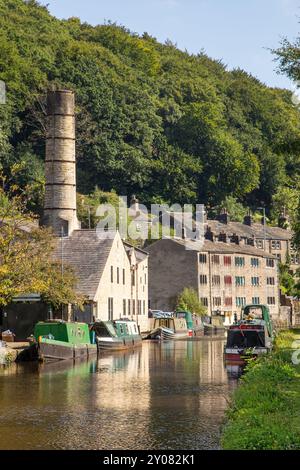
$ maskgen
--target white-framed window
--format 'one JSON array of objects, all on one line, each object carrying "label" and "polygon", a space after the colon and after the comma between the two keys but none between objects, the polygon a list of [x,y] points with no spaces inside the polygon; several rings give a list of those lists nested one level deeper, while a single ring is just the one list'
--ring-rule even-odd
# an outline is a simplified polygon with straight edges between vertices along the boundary
[{"label": "white-framed window", "polygon": [[113,319],[113,306],[114,308],[113,301],[114,299],[112,298],[108,298],[108,319],[112,321]]}]

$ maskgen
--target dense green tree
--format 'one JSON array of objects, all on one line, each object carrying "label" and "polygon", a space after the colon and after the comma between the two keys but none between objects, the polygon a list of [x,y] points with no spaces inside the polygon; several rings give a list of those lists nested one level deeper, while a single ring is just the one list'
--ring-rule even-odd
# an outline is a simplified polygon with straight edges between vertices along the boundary
[{"label": "dense green tree", "polygon": [[[297,83],[294,97],[290,91],[289,96],[290,103],[293,103],[295,109],[300,109],[300,103],[298,98],[299,94],[299,90],[300,70],[299,66],[300,54],[300,37],[298,37],[294,43],[289,42],[287,38],[283,40],[281,46],[274,53],[279,64],[279,70]],[[291,161],[290,168],[295,171],[294,178],[295,182],[294,191],[289,190],[289,205],[294,206],[289,209],[292,214],[292,221],[295,234],[294,239],[295,247],[300,251],[300,203],[299,180],[299,142],[294,139],[291,142],[291,149],[294,151],[298,150],[298,158]]]},{"label": "dense green tree", "polygon": [[206,307],[199,301],[199,298],[197,292],[192,288],[187,287],[183,289],[183,290],[178,296],[176,303],[176,310],[185,310],[198,315],[201,316],[205,315],[207,311]]},{"label": "dense green tree", "polygon": [[[203,202],[212,208],[229,197],[237,198],[241,204],[253,206],[269,206],[280,185],[285,185],[290,177],[298,178],[300,170],[300,112],[293,104],[289,91],[269,88],[242,70],[227,71],[223,63],[210,59],[204,52],[194,55],[181,51],[169,41],[162,45],[147,33],[142,36],[111,23],[94,27],[75,18],[58,20],[36,1],[12,0],[0,0],[0,80],[5,81],[7,89],[7,103],[0,106],[0,165],[7,175],[11,176],[11,167],[17,164],[24,165],[15,183],[31,190],[30,208],[39,214],[43,192],[42,164],[45,151],[45,92],[47,88],[69,88],[76,91],[77,113],[77,151],[79,192],[89,195],[96,186],[107,192],[113,190],[122,195],[136,194],[145,204],[160,200],[169,203]],[[284,51],[285,44],[281,52],[282,67],[294,74],[295,66],[288,67],[288,60],[293,60],[293,55]]]},{"label": "dense green tree", "polygon": [[69,303],[82,305],[83,298],[75,293],[76,279],[72,270],[67,265],[62,273],[60,262],[53,261],[52,255],[56,242],[51,232],[47,229],[38,227],[37,221],[24,211],[26,205],[24,196],[15,185],[11,185],[9,191],[5,190],[7,180],[0,175],[0,307],[9,304],[15,296],[36,292],[40,293],[44,300],[56,307],[60,305]]}]

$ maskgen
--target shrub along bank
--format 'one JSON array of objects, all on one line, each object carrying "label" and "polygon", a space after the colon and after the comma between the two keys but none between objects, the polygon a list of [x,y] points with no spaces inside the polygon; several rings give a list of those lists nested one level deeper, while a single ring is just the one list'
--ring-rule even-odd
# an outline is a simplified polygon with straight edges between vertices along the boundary
[{"label": "shrub along bank", "polygon": [[227,422],[223,430],[222,449],[245,450],[291,450],[300,448],[300,365],[293,364],[292,357],[300,359],[300,340],[299,344],[299,351],[292,349],[293,342],[300,339],[300,330],[282,331],[276,338],[274,351],[269,355],[251,363],[247,367],[245,375],[242,377],[240,386],[234,393],[231,405],[227,413]]}]

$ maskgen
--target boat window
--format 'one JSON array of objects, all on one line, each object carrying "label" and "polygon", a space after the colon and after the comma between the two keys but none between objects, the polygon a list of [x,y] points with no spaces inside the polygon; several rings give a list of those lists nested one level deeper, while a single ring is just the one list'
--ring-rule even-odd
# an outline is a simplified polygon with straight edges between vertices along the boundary
[{"label": "boat window", "polygon": [[108,337],[111,336],[109,333],[108,329],[103,325],[99,326],[97,326],[96,325],[95,330],[98,336],[104,337]]},{"label": "boat window", "polygon": [[249,316],[254,319],[259,319],[261,320],[263,318],[262,309],[258,307],[252,307],[254,308],[247,309],[244,313],[245,317],[247,317]]},{"label": "boat window", "polygon": [[117,336],[116,333],[114,326],[110,323],[107,323],[103,325],[106,330],[107,328],[107,330],[109,334],[109,336]]},{"label": "boat window", "polygon": [[185,318],[186,316],[185,312],[177,312],[176,315],[177,318]]}]

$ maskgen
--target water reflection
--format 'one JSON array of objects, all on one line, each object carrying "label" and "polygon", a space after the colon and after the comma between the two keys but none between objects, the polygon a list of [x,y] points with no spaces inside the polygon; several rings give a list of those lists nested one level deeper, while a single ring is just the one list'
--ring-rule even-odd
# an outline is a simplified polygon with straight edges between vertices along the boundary
[{"label": "water reflection", "polygon": [[195,449],[218,448],[220,427],[231,390],[236,386],[236,380],[229,380],[223,361],[223,341],[209,340],[167,342],[163,344],[144,342],[143,347],[133,352],[104,355],[97,360],[74,363],[63,362],[41,365],[33,364],[15,365],[8,369],[0,370],[0,449],[160,449]]}]

